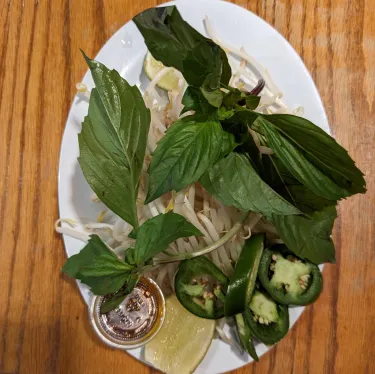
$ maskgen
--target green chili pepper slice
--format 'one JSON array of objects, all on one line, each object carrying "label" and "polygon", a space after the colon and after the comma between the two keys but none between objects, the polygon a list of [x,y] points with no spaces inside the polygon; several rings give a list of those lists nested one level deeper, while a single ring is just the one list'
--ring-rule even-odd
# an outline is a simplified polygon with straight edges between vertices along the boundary
[{"label": "green chili pepper slice", "polygon": [[245,312],[245,317],[248,324],[253,335],[265,344],[270,345],[274,344],[283,338],[287,333],[289,329],[289,315],[287,306],[279,304],[274,300],[265,292],[256,290],[248,308]]},{"label": "green chili pepper slice", "polygon": [[277,245],[265,250],[262,257],[258,273],[259,279],[262,285],[272,297],[274,299],[281,304],[288,305],[306,305],[314,302],[319,296],[322,290],[323,282],[322,276],[318,266],[312,263],[300,259],[296,257],[288,251],[286,246],[282,245]]},{"label": "green chili pepper slice", "polygon": [[254,346],[253,337],[249,326],[244,318],[243,314],[237,314],[235,317],[237,328],[238,335],[242,346],[250,355],[255,361],[259,361],[259,358],[257,354]]},{"label": "green chili pepper slice", "polygon": [[229,281],[227,277],[207,258],[204,256],[182,261],[179,265],[175,278],[175,289],[176,295],[181,304],[189,311],[198,317],[210,319],[218,319],[224,317],[224,300]]},{"label": "green chili pepper slice", "polygon": [[261,260],[264,247],[264,240],[265,238],[264,234],[259,234],[251,237],[246,241],[236,265],[232,276],[231,276],[225,301],[224,307],[226,316],[233,316],[244,311],[250,302],[253,293],[258,272],[258,268]]}]

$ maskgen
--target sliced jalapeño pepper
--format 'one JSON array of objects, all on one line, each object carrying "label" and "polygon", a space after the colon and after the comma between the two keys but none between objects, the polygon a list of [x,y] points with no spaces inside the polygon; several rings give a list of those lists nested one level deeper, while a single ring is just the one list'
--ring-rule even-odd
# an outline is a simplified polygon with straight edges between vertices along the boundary
[{"label": "sliced jalape\u00f1o pepper", "polygon": [[235,267],[233,274],[230,279],[224,307],[226,316],[233,316],[244,311],[250,302],[253,293],[258,272],[258,268],[261,260],[264,247],[264,234],[259,234],[250,237],[245,243]]},{"label": "sliced jalape\u00f1o pepper", "polygon": [[227,277],[207,258],[203,256],[187,260],[181,262],[175,277],[175,289],[176,295],[181,304],[188,310],[195,315],[202,318],[213,319],[218,319],[224,317],[224,300],[229,281]]},{"label": "sliced jalape\u00f1o pepper", "polygon": [[275,245],[264,251],[261,261],[258,273],[261,284],[273,298],[278,302],[285,305],[293,304],[294,305],[306,305],[315,301],[321,292],[323,283],[322,276],[318,266],[310,262],[301,260],[290,253],[285,245]]},{"label": "sliced jalape\u00f1o pepper", "polygon": [[245,317],[248,324],[253,335],[265,344],[270,345],[274,344],[283,338],[287,333],[289,329],[289,315],[287,306],[279,304],[274,300],[263,290],[256,290],[253,296],[248,308],[245,312]]},{"label": "sliced jalape\u00f1o pepper", "polygon": [[237,330],[242,347],[246,350],[255,361],[259,361],[259,358],[256,352],[254,345],[253,338],[249,325],[248,325],[246,320],[243,315],[243,314],[240,313],[235,316],[236,323],[237,327]]}]

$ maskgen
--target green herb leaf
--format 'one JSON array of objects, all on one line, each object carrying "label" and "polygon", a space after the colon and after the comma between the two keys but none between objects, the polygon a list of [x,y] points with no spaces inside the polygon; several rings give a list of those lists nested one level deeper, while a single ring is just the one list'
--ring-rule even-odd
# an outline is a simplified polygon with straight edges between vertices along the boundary
[{"label": "green herb leaf", "polygon": [[136,200],[138,193],[139,180],[144,159],[150,120],[150,114],[137,87],[131,86],[114,70],[110,70],[100,63],[85,57],[93,76],[96,87],[91,92],[88,115],[82,124],[82,132],[78,135],[80,152],[79,162],[86,180],[102,202],[115,213],[134,227],[138,227],[138,222],[136,210]]},{"label": "green herb leaf", "polygon": [[195,226],[190,223],[182,216],[173,212],[169,212],[165,214],[161,214],[146,221],[138,230],[136,236],[137,236],[136,245],[134,252],[134,262],[139,265],[166,249],[169,245],[171,243],[179,238],[193,236],[201,236],[202,234]]},{"label": "green herb leaf", "polygon": [[233,206],[245,211],[259,212],[267,216],[274,214],[287,215],[300,214],[301,212],[278,194],[261,179],[254,169],[246,156],[242,154],[232,152],[226,157],[212,167],[201,177],[200,181],[204,187],[211,194],[226,205]]},{"label": "green herb leaf", "polygon": [[171,66],[183,72],[183,63],[189,50],[193,49],[198,43],[207,39],[182,19],[180,14],[175,6],[169,6],[167,7],[160,7],[147,9],[133,18],[133,20],[141,33],[149,50],[155,59],[162,62],[166,66]]},{"label": "green herb leaf", "polygon": [[72,256],[68,259],[63,267],[62,271],[72,277],[80,280],[89,286],[94,294],[99,295],[104,295],[118,291],[124,284],[128,275],[135,267],[119,260],[115,254],[109,249],[97,235],[91,235],[89,242],[78,254]]},{"label": "green herb leaf", "polygon": [[[135,248],[131,247],[125,250],[125,260],[128,264],[132,265],[136,265],[135,260],[134,254],[135,252]],[[136,239],[136,234],[139,229],[138,227],[137,231],[135,231],[133,230],[129,235],[130,238]]]},{"label": "green herb leaf", "polygon": [[117,292],[112,294],[107,295],[101,305],[100,310],[101,313],[107,313],[117,308],[133,290],[137,284],[139,280],[140,276],[137,272],[132,274],[129,274],[126,278],[126,282],[124,286]]},{"label": "green herb leaf", "polygon": [[233,135],[237,143],[238,144],[242,144],[247,141],[250,136],[249,134],[248,127],[245,125],[239,123],[235,123],[227,121],[222,121],[221,123],[224,131]]},{"label": "green herb leaf", "polygon": [[218,117],[220,121],[223,121],[233,116],[235,112],[235,111],[233,108],[229,109],[223,106],[222,105],[219,109],[218,107]]},{"label": "green herb leaf", "polygon": [[191,51],[189,51],[183,64],[184,70],[184,76],[189,84],[200,88],[201,91],[206,100],[214,107],[220,107],[224,96],[224,94],[220,89],[220,83],[228,84],[227,77],[223,78],[226,74],[223,64],[228,64],[226,54],[221,48],[211,41],[205,40],[196,45]]},{"label": "green herb leaf", "polygon": [[241,91],[237,89],[233,89],[233,90],[229,92],[224,96],[223,101],[223,105],[228,108],[232,108],[236,106],[243,106],[245,105],[247,109],[253,110],[257,108],[259,104],[260,100],[260,96],[256,96],[248,94],[247,92]]},{"label": "green herb leaf", "polygon": [[238,145],[236,141],[235,137],[232,133],[225,131],[223,131],[223,140],[220,154],[217,160],[215,161],[219,161],[233,151]]},{"label": "green herb leaf", "polygon": [[224,84],[228,84],[231,74],[231,70],[225,52],[211,40],[206,38],[184,21],[175,6],[148,9],[133,18],[135,23],[145,40],[146,45],[153,56],[167,66],[171,66],[179,70],[184,76],[189,85],[197,87],[202,87],[202,93],[211,104],[218,107],[221,103],[220,81]]},{"label": "green herb leaf", "polygon": [[288,199],[288,195],[283,195],[288,201],[292,201],[301,211],[309,215],[316,211],[322,210],[324,208],[333,205],[335,206],[337,202],[335,201],[325,199],[315,194],[307,188],[300,184],[295,185],[287,185],[288,192],[291,196],[292,199]]},{"label": "green herb leaf", "polygon": [[219,108],[222,102],[223,95],[222,91],[218,88],[215,89],[211,89],[204,85],[201,89],[200,89],[203,95],[210,104],[214,107]]},{"label": "green herb leaf", "polygon": [[232,90],[225,94],[225,95],[223,99],[223,106],[227,107],[228,108],[233,108],[236,104],[237,106],[238,101],[242,100],[245,96],[245,93],[236,88],[232,88]]},{"label": "green herb leaf", "polygon": [[338,144],[334,138],[333,138],[320,128],[309,121],[303,118],[291,115],[270,115],[264,117],[271,123],[286,137],[301,149],[308,160],[328,176],[339,186],[353,194],[358,193],[363,193],[366,191],[363,173],[358,169],[346,150]]},{"label": "green herb leaf", "polygon": [[258,107],[260,100],[260,96],[248,95],[246,95],[245,100],[245,105],[247,109],[254,110]]},{"label": "green herb leaf", "polygon": [[211,41],[207,39],[204,39],[196,45],[192,49],[188,51],[185,59],[183,62],[183,70],[186,81],[191,85],[197,87],[202,87],[206,80],[207,80],[206,84],[208,88],[215,89],[220,88],[220,82],[222,70],[222,63],[220,54],[221,48]]},{"label": "green herb leaf", "polygon": [[278,159],[271,155],[263,155],[262,160],[262,171],[261,175],[263,180],[268,184],[276,191],[300,210],[308,215],[316,211],[322,210],[325,206],[336,205],[337,201],[328,200],[317,195],[310,190],[305,186],[299,183],[297,179],[295,179]]},{"label": "green herb leaf", "polygon": [[100,307],[100,313],[102,314],[107,313],[117,308],[125,299],[128,294],[129,293],[127,293],[123,291],[119,291],[119,292],[112,295],[109,295],[108,298],[103,301]]},{"label": "green herb leaf", "polygon": [[259,126],[269,145],[275,153],[278,158],[294,177],[300,182],[307,187],[317,195],[329,200],[337,200],[350,195],[349,192],[339,186],[321,171],[305,157],[302,151],[297,148],[293,143],[279,133],[273,124],[266,119],[261,117],[256,120],[256,125]]},{"label": "green herb leaf", "polygon": [[212,113],[218,109],[209,104],[207,100],[203,95],[200,89],[192,86],[188,86],[184,94],[182,99],[182,103],[184,107],[181,113],[182,114],[188,111],[193,110],[195,111],[195,114],[208,114]]},{"label": "green herb leaf", "polygon": [[239,107],[237,105],[236,110],[232,116],[226,120],[226,122],[235,124],[239,124],[246,125],[246,126],[251,127],[256,119],[258,118],[259,114],[245,108]]},{"label": "green herb leaf", "polygon": [[335,206],[328,206],[322,210],[315,212],[308,218],[301,216],[281,216],[273,215],[272,220],[276,227],[278,233],[288,248],[299,257],[306,259],[316,264],[335,261],[335,255],[334,246],[331,237],[334,221],[337,215]]},{"label": "green herb leaf", "polygon": [[173,190],[178,191],[190,184],[196,182],[201,176],[213,163],[217,161],[222,152],[224,136],[220,123],[216,120],[201,116],[189,116],[175,122],[167,131],[164,137],[160,140],[152,158],[150,166],[148,171],[149,175],[149,187],[146,202],[146,204],[167,192]]}]

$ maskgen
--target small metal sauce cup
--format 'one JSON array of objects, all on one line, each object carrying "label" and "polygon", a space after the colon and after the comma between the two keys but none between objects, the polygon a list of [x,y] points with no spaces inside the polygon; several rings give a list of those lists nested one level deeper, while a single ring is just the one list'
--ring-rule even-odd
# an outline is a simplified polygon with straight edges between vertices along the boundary
[{"label": "small metal sauce cup", "polygon": [[100,308],[105,296],[95,296],[90,306],[90,320],[95,331],[102,341],[112,347],[122,349],[132,349],[137,348],[145,344],[153,338],[159,331],[164,321],[165,313],[165,302],[163,294],[158,285],[151,278],[142,277],[134,289],[117,308],[107,313],[101,314]]}]

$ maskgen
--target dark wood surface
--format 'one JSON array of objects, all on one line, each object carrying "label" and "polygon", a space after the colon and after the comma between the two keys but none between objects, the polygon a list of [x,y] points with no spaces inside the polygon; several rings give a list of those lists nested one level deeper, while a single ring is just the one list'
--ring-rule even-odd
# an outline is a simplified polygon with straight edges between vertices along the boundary
[{"label": "dark wood surface", "polygon": [[[62,239],[53,232],[53,223],[58,218],[57,199],[57,177],[60,145],[66,119],[75,91],[75,82],[80,81],[86,69],[78,48],[84,46],[88,55],[94,56],[117,29],[139,12],[160,2],[149,0],[0,0],[0,336],[0,374],[95,373],[152,373],[156,372],[126,354],[108,349],[94,336],[88,321],[87,310],[74,282],[61,276],[59,272],[65,260]],[[272,24],[284,35],[303,58],[320,91],[334,135],[348,150],[366,175],[368,193],[341,203],[334,233],[338,263],[324,268],[324,291],[318,301],[307,309],[286,338],[261,359],[260,363],[247,366],[234,373],[325,373],[350,374],[375,373],[375,219],[374,168],[375,125],[374,121],[375,73],[375,0],[351,0],[238,0],[238,4],[251,10]]]}]

